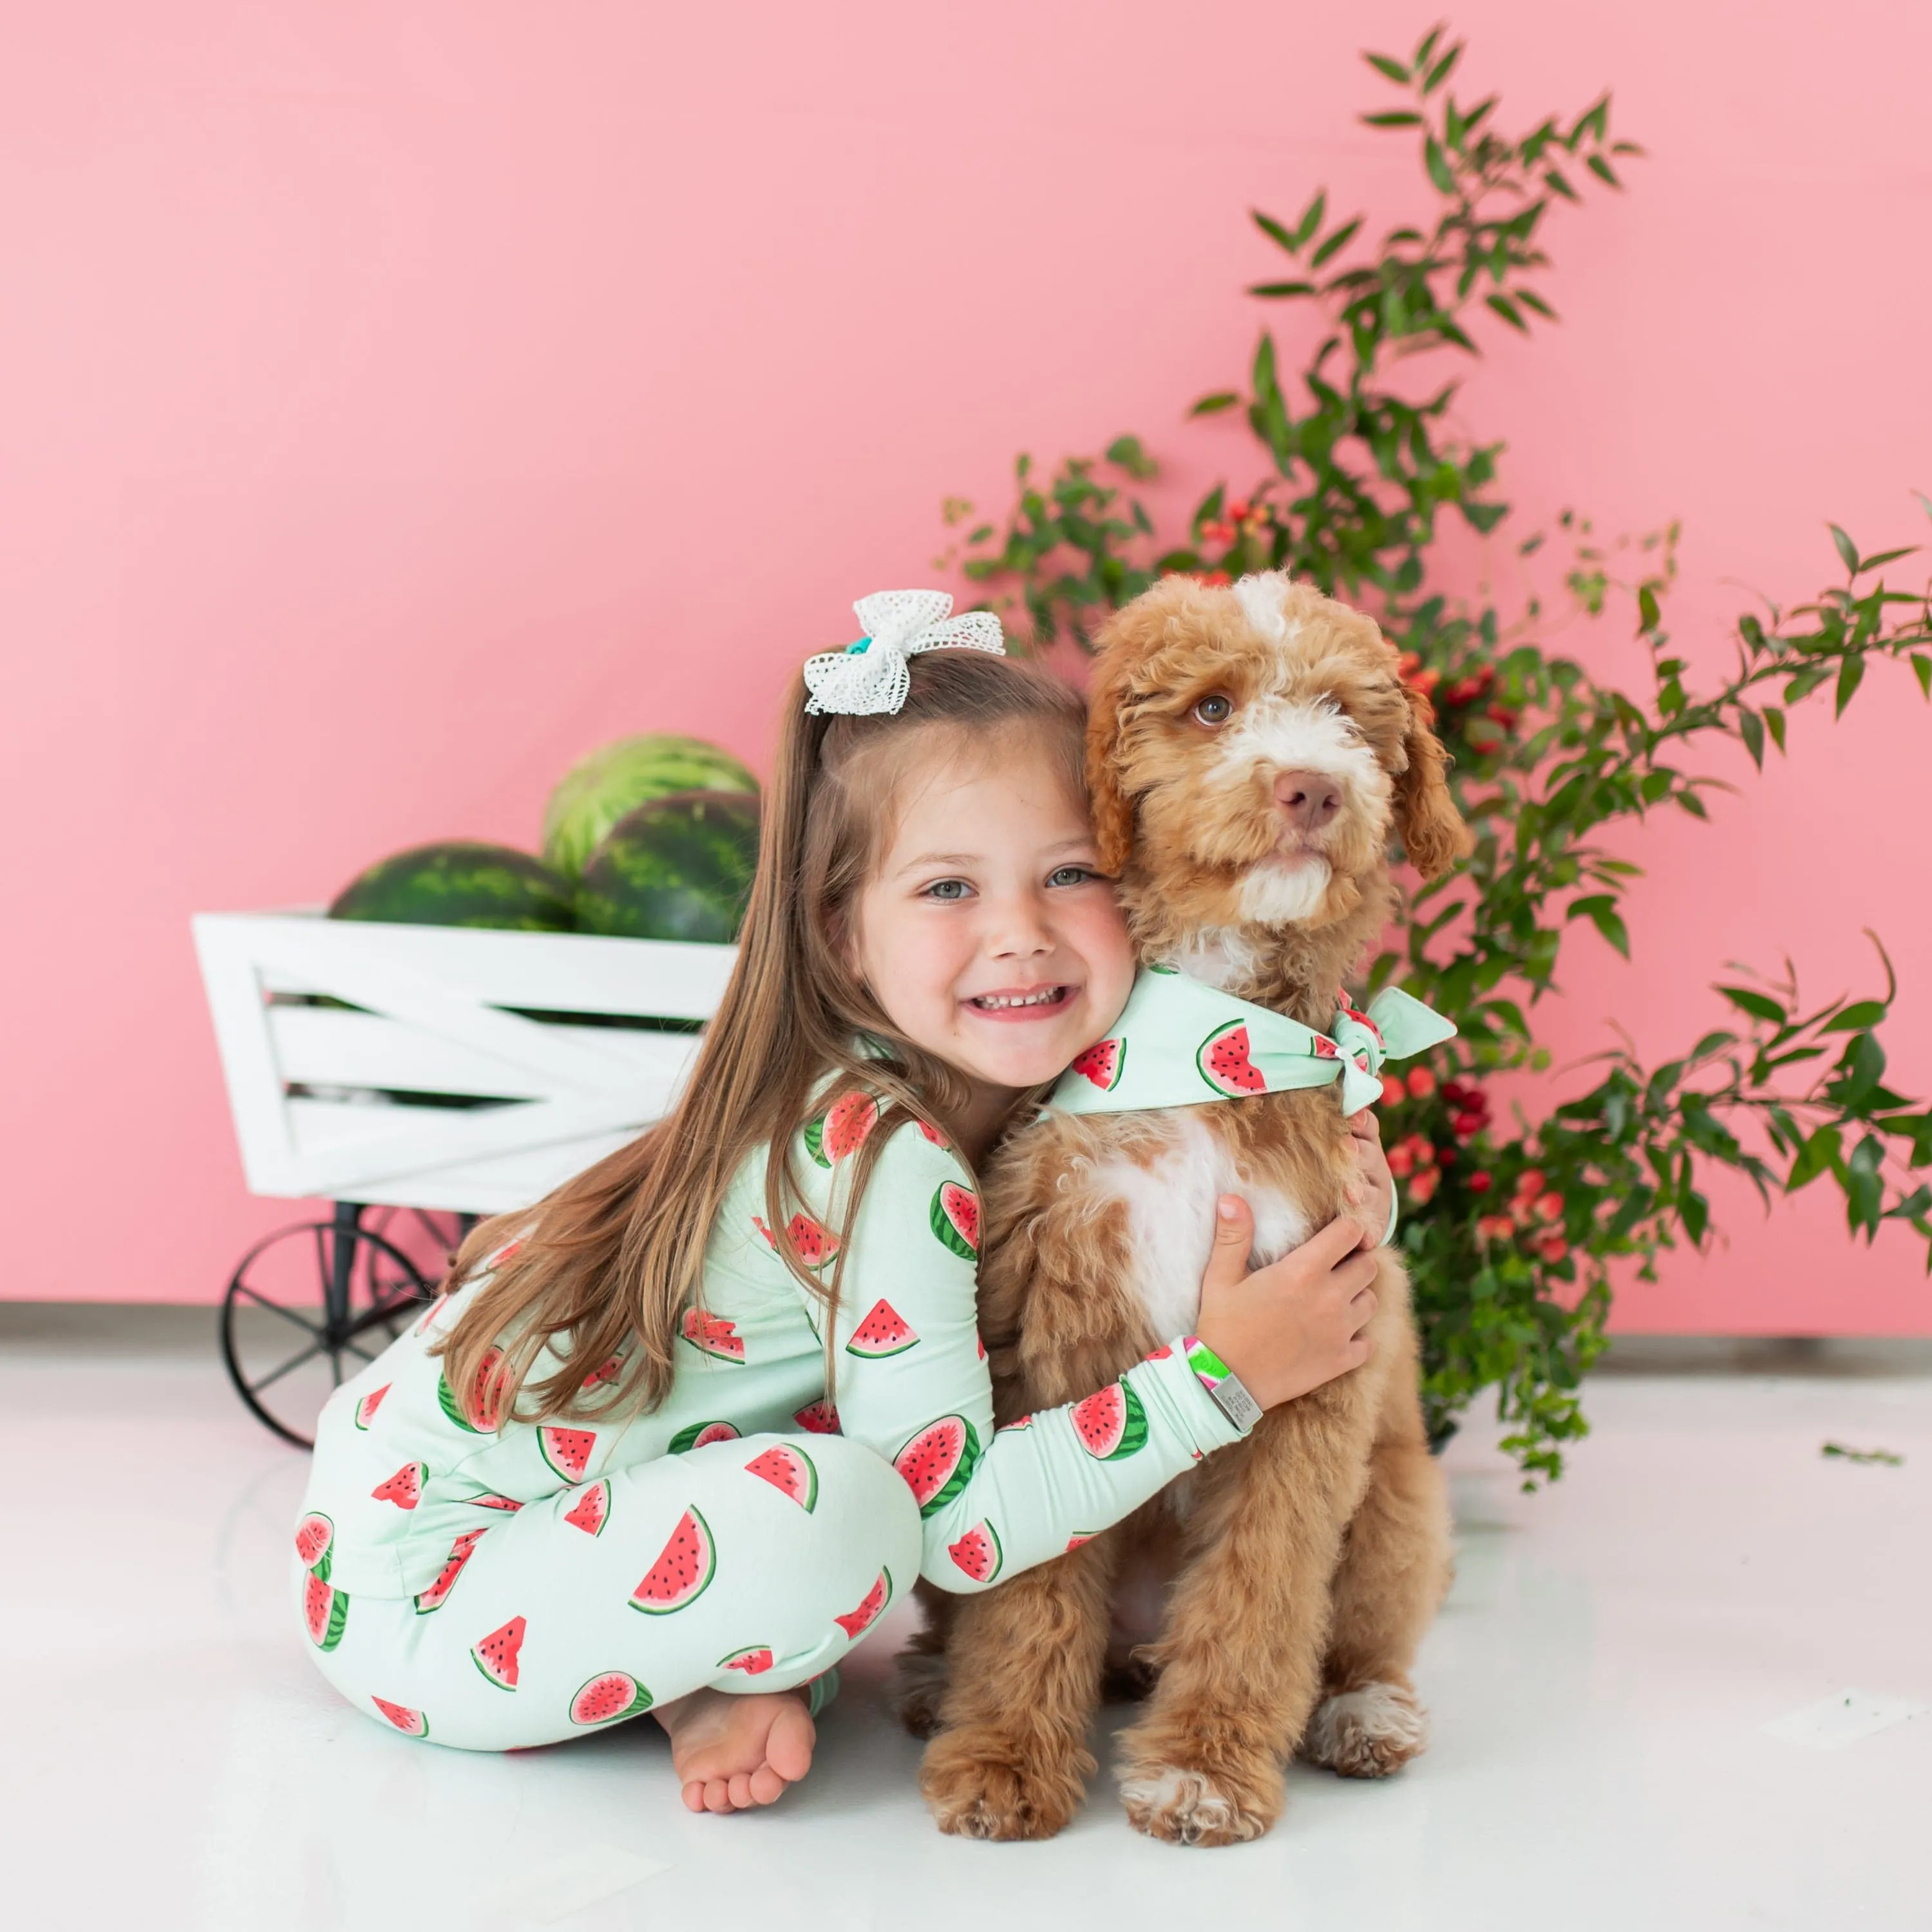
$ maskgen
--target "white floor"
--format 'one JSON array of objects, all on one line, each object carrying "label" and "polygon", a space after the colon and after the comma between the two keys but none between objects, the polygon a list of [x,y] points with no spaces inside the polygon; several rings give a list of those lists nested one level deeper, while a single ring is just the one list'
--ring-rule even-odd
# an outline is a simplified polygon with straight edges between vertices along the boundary
[{"label": "white floor", "polygon": [[[1223,1851],[1175,1850],[1132,1834],[1103,1778],[1075,1828],[1046,1846],[983,1846],[935,1834],[913,1786],[916,1747],[889,1724],[878,1694],[889,1641],[850,1671],[810,1783],[767,1814],[694,1820],[678,1808],[662,1738],[650,1724],[552,1750],[490,1759],[411,1744],[335,1702],[309,1665],[285,1608],[284,1560],[302,1462],[244,1416],[206,1349],[0,1339],[0,1925],[317,1932],[398,1926],[748,1928],[799,1922],[822,1932],[1134,1923],[1180,1929],[1341,1925],[1392,1932],[1932,1927],[1932,1715],[1827,1752],[1766,1734],[1766,1722],[1846,1690],[1932,1705],[1932,1378],[1610,1376],[1591,1392],[1597,1430],[1556,1489],[1530,1497],[1474,1430],[1450,1451],[1461,1538],[1459,1580],[1419,1672],[1436,1723],[1431,1751],[1400,1778],[1374,1786],[1297,1770],[1285,1822],[1263,1843]],[[1902,1468],[1822,1459],[1826,1439],[1902,1453]]]}]

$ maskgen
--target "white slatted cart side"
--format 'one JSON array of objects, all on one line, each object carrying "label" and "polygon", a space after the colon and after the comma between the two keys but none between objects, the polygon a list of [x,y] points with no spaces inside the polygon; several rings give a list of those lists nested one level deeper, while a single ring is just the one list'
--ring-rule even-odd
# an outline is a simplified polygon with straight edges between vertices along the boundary
[{"label": "white slatted cart side", "polygon": [[514,1210],[622,1145],[668,1111],[729,979],[736,948],[602,937],[329,920],[318,910],[197,914],[192,924],[248,1186],[256,1195],[332,1202],[331,1218],[298,1224],[257,1245],[238,1268],[223,1306],[222,1345],[236,1387],[259,1418],[291,1441],[306,1442],[321,1400],[388,1340],[440,1273],[440,1254],[410,1256],[391,1210],[468,1217]]}]

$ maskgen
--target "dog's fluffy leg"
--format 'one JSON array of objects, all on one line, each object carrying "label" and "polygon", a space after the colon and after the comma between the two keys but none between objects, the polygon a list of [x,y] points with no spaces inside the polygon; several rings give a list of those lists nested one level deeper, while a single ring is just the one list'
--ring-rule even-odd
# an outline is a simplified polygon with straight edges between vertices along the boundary
[{"label": "dog's fluffy leg", "polygon": [[920,1787],[940,1829],[962,1836],[994,1840],[1045,1838],[1059,1832],[1078,1810],[1095,1764],[1085,1741],[1097,1699],[1109,1624],[1108,1606],[1116,1534],[1111,1532],[986,1594],[958,1601],[948,1642],[949,1681],[940,1708],[940,1730],[928,1746],[920,1771]]},{"label": "dog's fluffy leg", "polygon": [[1427,1742],[1426,1716],[1408,1676],[1420,1640],[1446,1590],[1450,1568],[1449,1514],[1442,1471],[1428,1452],[1415,1386],[1413,1340],[1406,1334],[1400,1359],[1391,1361],[1384,1386],[1380,1436],[1371,1457],[1368,1488],[1352,1521],[1333,1588],[1334,1615],[1325,1673],[1326,1693],[1303,1741],[1303,1755],[1349,1777],[1386,1776],[1419,1754]]},{"label": "dog's fluffy leg", "polygon": [[928,1738],[939,1727],[940,1706],[948,1676],[947,1652],[952,1624],[960,1600],[921,1580],[914,1585],[914,1594],[925,1615],[925,1624],[896,1658],[891,1695],[903,1727],[916,1738]]},{"label": "dog's fluffy leg", "polygon": [[1203,1467],[1198,1510],[1187,1526],[1198,1551],[1174,1586],[1166,1631],[1156,1651],[1162,1673],[1145,1714],[1119,1739],[1118,1775],[1130,1822],[1148,1834],[1184,1844],[1221,1845],[1257,1838],[1270,1828],[1282,1808],[1286,1763],[1318,1699],[1330,1621],[1330,1587],[1344,1526],[1358,1502],[1366,1456],[1370,1389],[1343,1380],[1268,1414],[1246,1445]]}]

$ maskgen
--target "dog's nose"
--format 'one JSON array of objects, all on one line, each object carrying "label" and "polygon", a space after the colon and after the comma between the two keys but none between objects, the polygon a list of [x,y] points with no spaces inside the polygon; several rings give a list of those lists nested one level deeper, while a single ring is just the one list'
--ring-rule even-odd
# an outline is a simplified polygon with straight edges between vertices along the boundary
[{"label": "dog's nose", "polygon": [[1334,818],[1342,800],[1340,782],[1326,775],[1308,770],[1292,770],[1279,775],[1274,782],[1275,796],[1296,829],[1304,831],[1318,831]]}]

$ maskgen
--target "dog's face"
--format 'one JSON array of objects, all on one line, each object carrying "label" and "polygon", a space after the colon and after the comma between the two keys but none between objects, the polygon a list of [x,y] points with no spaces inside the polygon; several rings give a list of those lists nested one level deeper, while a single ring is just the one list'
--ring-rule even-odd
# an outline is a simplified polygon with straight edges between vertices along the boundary
[{"label": "dog's face", "polygon": [[1436,877],[1468,849],[1469,836],[1450,800],[1428,698],[1400,681],[1396,654],[1368,617],[1274,572],[1217,589],[1180,576],[1166,579],[1117,614],[1105,634],[1092,688],[1087,759],[1102,866],[1156,890],[1170,915],[1194,930],[1330,924],[1363,904],[1366,884],[1384,874],[1391,834],[1425,878]]}]

